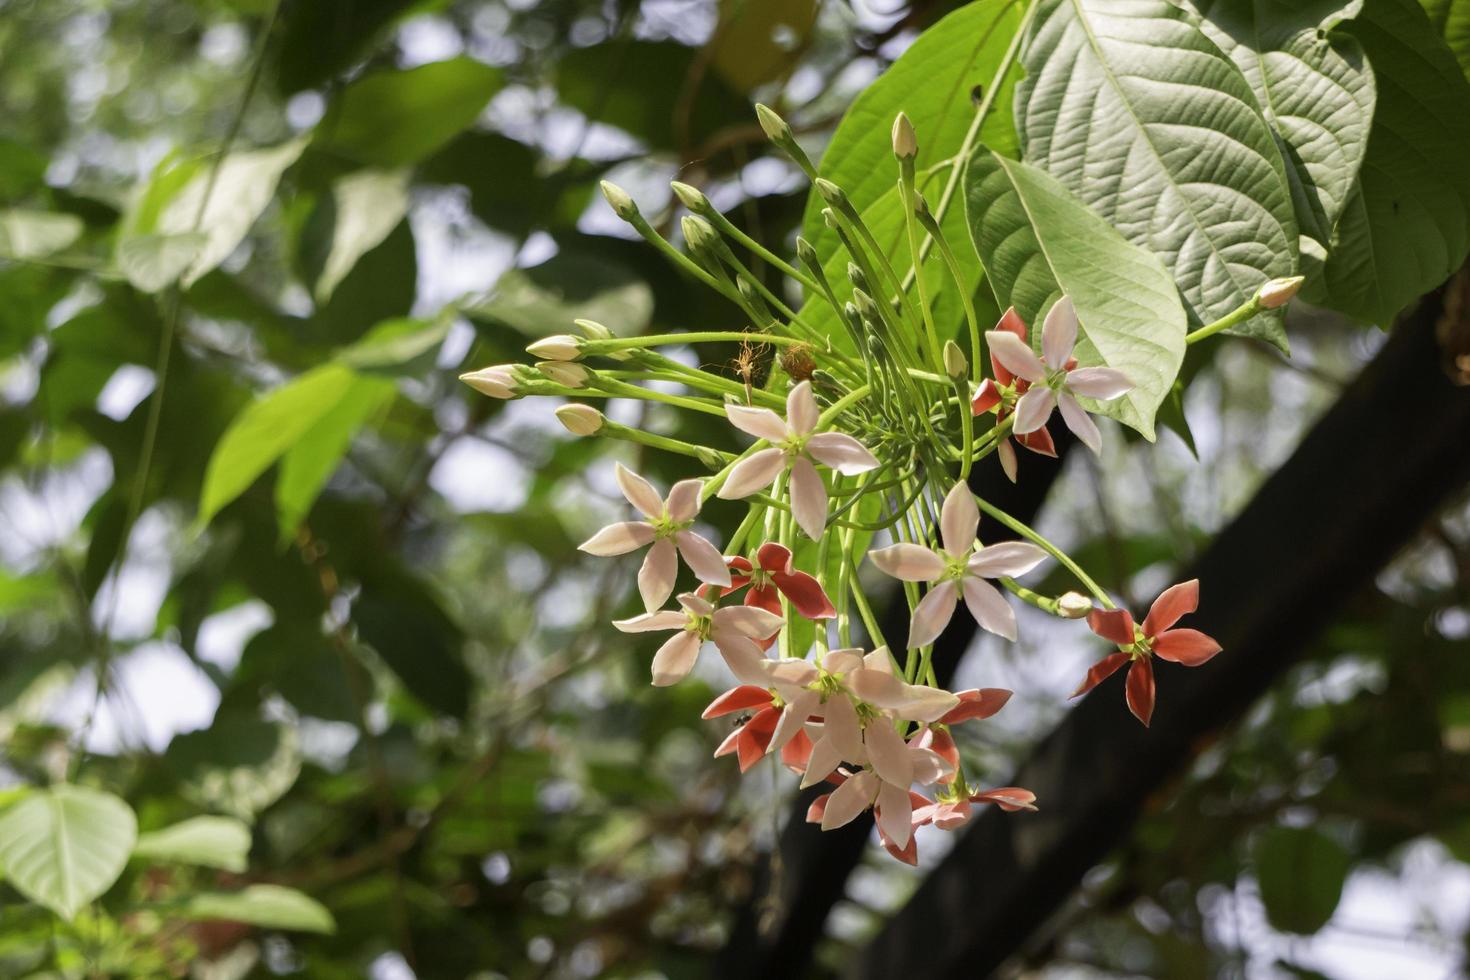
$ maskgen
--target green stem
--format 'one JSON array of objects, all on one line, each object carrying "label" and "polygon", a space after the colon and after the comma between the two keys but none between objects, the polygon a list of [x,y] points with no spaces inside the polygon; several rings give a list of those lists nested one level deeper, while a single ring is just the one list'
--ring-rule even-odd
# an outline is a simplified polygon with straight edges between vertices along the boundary
[{"label": "green stem", "polygon": [[1202,327],[1186,335],[1186,344],[1193,344],[1205,339],[1239,324],[1262,312],[1258,297],[1252,296],[1249,300],[1217,321]]},{"label": "green stem", "polygon": [[1112,609],[1116,606],[1105,591],[1072,559],[1033,529],[976,495],[976,503],[982,511],[1013,531],[1045,550],[1075,577],[1105,608]]}]

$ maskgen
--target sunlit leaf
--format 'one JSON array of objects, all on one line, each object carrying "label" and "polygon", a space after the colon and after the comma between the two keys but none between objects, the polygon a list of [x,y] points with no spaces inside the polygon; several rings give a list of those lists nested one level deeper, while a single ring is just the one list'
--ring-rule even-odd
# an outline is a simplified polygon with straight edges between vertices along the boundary
[{"label": "sunlit leaf", "polygon": [[82,219],[70,214],[24,209],[0,210],[0,258],[23,259],[43,258],[65,249],[76,241],[84,230]]},{"label": "sunlit leaf", "polygon": [[300,891],[278,885],[258,884],[249,886],[236,893],[207,893],[194,896],[187,900],[180,911],[189,918],[204,920],[225,920],[271,929],[331,934],[337,928],[329,911],[318,902]]},{"label": "sunlit leaf", "polygon": [[332,188],[335,222],[329,251],[314,290],[318,302],[325,302],[362,256],[383,241],[405,215],[408,205],[408,171],[365,170],[343,177]]},{"label": "sunlit leaf", "polygon": [[248,826],[236,819],[216,816],[199,816],[139,836],[132,852],[134,857],[156,861],[178,863],[217,868],[238,873],[246,870],[251,842],[251,833]]},{"label": "sunlit leaf", "polygon": [[107,891],[121,874],[136,839],[136,817],[126,802],[110,794],[84,787],[62,784],[34,793],[0,814],[0,876],[29,899],[70,921],[81,908]]},{"label": "sunlit leaf", "polygon": [[187,268],[196,261],[208,243],[208,235],[201,231],[172,234],[145,234],[125,237],[119,242],[116,253],[116,261],[120,270],[134,287],[146,293],[158,292],[180,279]]},{"label": "sunlit leaf", "polygon": [[169,744],[166,758],[181,780],[181,793],[195,804],[248,821],[290,789],[300,772],[301,760],[296,734],[290,726],[252,719],[220,718],[208,729],[177,735]]}]

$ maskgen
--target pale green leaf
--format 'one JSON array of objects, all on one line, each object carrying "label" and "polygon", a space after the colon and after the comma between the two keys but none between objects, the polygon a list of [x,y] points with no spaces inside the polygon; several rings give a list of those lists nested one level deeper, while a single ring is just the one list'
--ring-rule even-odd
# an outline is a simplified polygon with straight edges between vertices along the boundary
[{"label": "pale green leaf", "polygon": [[358,369],[367,370],[391,368],[406,364],[433,350],[442,343],[452,322],[451,316],[442,314],[430,322],[412,318],[396,318],[378,323],[357,341],[337,352],[334,360]]},{"label": "pale green leaf", "polygon": [[1073,300],[1081,326],[1075,356],[1083,366],[1104,365],[1122,370],[1136,387],[1120,399],[1098,403],[1082,400],[1091,410],[1114,417],[1153,440],[1155,413],[1169,394],[1184,357],[1187,316],[1172,280],[1159,257],[1131,243],[1074,197],[1056,179],[1040,169],[990,153],[982,148],[971,160],[966,176],[966,205],[974,241],[1000,305],[1013,307],[1032,328],[1032,343],[1039,343],[1039,324],[1045,312],[1063,293]]},{"label": "pale green leaf", "polygon": [[369,165],[394,168],[414,163],[428,156],[475,122],[492,95],[501,87],[501,71],[470,58],[461,57],[404,70],[382,70],[360,77],[345,88],[317,130],[319,146]]},{"label": "pale green leaf", "polygon": [[314,290],[317,302],[324,303],[360,258],[383,241],[405,215],[408,207],[408,172],[404,170],[364,170],[347,176],[336,182],[332,191],[335,219],[330,248]]},{"label": "pale green leaf", "polygon": [[531,337],[565,332],[576,318],[595,320],[620,333],[635,334],[648,324],[653,312],[653,295],[648,283],[625,266],[593,252],[565,250],[537,266],[526,269],[510,269],[502,275],[486,298],[464,309],[467,314],[499,322]]},{"label": "pale green leaf", "polygon": [[284,454],[276,483],[275,495],[278,523],[283,542],[291,539],[325,484],[337,467],[359,429],[393,397],[396,385],[389,379],[377,377],[357,377],[327,414],[319,416],[308,432]]},{"label": "pale green leaf", "polygon": [[0,209],[0,257],[21,260],[42,258],[56,253],[68,247],[78,239],[84,229],[83,221],[75,215],[29,209]]},{"label": "pale green leaf", "polygon": [[226,920],[265,928],[329,934],[335,931],[335,923],[329,911],[317,901],[297,890],[275,885],[257,884],[233,893],[208,893],[191,897],[181,910],[186,917],[202,920]]},{"label": "pale green leaf", "polygon": [[[1180,287],[1192,323],[1210,323],[1245,303],[1266,279],[1294,274],[1297,266],[1298,231],[1285,169],[1278,147],[1245,77],[1183,10],[1164,0],[1044,0],[1023,58],[1028,75],[1018,87],[1016,117],[1025,159],[1046,170],[1132,241],[1159,255]],[[1264,338],[1285,350],[1286,338],[1278,316],[1263,314],[1236,328],[1236,332]]]},{"label": "pale green leaf", "polygon": [[251,833],[249,827],[237,819],[215,816],[198,816],[161,829],[140,835],[132,852],[134,857],[157,861],[178,863],[217,868],[237,873],[246,871],[251,843]]},{"label": "pale green leaf", "polygon": [[83,787],[61,784],[32,794],[0,815],[0,875],[27,898],[70,921],[81,908],[107,891],[121,874],[136,839],[136,817],[127,803],[113,795]]},{"label": "pale green leaf", "polygon": [[1351,864],[1351,857],[1339,843],[1316,829],[1276,826],[1266,830],[1258,840],[1254,852],[1256,875],[1267,917],[1271,924],[1281,931],[1302,934],[1314,933],[1330,920],[1338,905]]},{"label": "pale green leaf", "polygon": [[1376,74],[1379,94],[1367,151],[1357,187],[1336,230],[1320,283],[1314,283],[1308,298],[1353,317],[1385,326],[1408,304],[1449,277],[1464,260],[1470,245],[1470,90],[1470,85],[1443,42],[1413,0],[1366,0],[1360,17],[1344,26],[1361,43]]},{"label": "pale green leaf", "polygon": [[202,527],[299,441],[342,400],[358,378],[352,370],[340,364],[327,364],[310,371],[255,400],[233,420],[213,451],[206,469],[197,521]]},{"label": "pale green leaf", "polygon": [[185,232],[176,234],[143,234],[123,237],[119,242],[116,251],[116,262],[119,269],[134,287],[146,293],[157,293],[178,280],[189,266],[197,260],[208,243],[209,236],[202,232]]},{"label": "pale green leaf", "polygon": [[167,760],[180,778],[182,795],[195,804],[249,821],[254,815],[277,800],[293,785],[301,769],[301,755],[295,731],[290,726],[250,719],[218,718],[209,729],[176,735],[167,749]]}]

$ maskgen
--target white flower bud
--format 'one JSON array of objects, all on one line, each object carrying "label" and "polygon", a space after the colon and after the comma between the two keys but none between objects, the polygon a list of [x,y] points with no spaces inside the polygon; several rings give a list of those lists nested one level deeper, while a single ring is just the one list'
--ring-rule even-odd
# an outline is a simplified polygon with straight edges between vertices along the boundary
[{"label": "white flower bud", "polygon": [[580,363],[565,361],[542,361],[535,364],[539,371],[551,381],[572,388],[583,388],[591,377],[591,372]]},{"label": "white flower bud", "polygon": [[527,352],[539,359],[557,361],[573,361],[579,359],[581,354],[579,338],[568,335],[554,335],[532,343],[526,348]]},{"label": "white flower bud", "polygon": [[675,194],[684,206],[693,212],[700,213],[709,208],[709,201],[705,194],[698,189],[686,183],[675,181],[670,185]]},{"label": "white flower bud", "polygon": [[788,124],[775,112],[763,104],[756,104],[755,108],[759,122],[768,139],[778,144],[792,140],[792,133]]},{"label": "white flower bud", "polygon": [[952,379],[959,379],[965,376],[969,367],[967,359],[957,344],[952,340],[947,340],[943,349],[943,359],[945,370]]},{"label": "white flower bud", "polygon": [[839,185],[825,178],[818,177],[813,184],[825,202],[834,206],[839,206],[845,203],[847,199],[846,194]]},{"label": "white flower bud", "polygon": [[603,413],[589,405],[577,403],[560,406],[555,413],[558,419],[568,431],[577,436],[590,436],[595,434],[603,427],[605,420]]},{"label": "white flower bud", "polygon": [[1060,616],[1070,619],[1082,619],[1089,615],[1093,608],[1093,604],[1090,598],[1074,591],[1070,591],[1057,598],[1057,611]]},{"label": "white flower bud", "polygon": [[614,335],[610,329],[599,322],[588,319],[575,319],[574,323],[582,332],[585,337],[591,340],[603,340],[612,339]]},{"label": "white flower bud", "polygon": [[518,381],[517,374],[519,365],[496,365],[460,375],[460,380],[479,392],[490,397],[501,399],[509,399],[517,397],[516,385]]},{"label": "white flower bud", "polygon": [[702,218],[691,216],[685,216],[681,221],[681,226],[686,242],[691,249],[698,250],[714,246],[717,240],[716,234],[712,226]]},{"label": "white flower bud", "polygon": [[639,214],[638,208],[629,194],[617,185],[603,179],[599,184],[603,194],[610,206],[619,217],[625,220],[630,220]]},{"label": "white flower bud", "polygon": [[905,113],[900,112],[894,121],[891,133],[893,151],[896,157],[902,160],[912,160],[917,154],[918,147],[914,128]]},{"label": "white flower bud", "polygon": [[1272,279],[1261,286],[1258,290],[1256,296],[1261,309],[1275,309],[1285,306],[1298,292],[1304,281],[1304,276]]}]

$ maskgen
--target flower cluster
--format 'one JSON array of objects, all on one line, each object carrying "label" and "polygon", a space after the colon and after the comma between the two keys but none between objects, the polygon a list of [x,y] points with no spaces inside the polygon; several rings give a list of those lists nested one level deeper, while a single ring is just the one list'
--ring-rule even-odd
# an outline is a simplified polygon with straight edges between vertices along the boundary
[{"label": "flower cluster", "polygon": [[[735,756],[742,773],[769,756],[800,777],[800,787],[832,786],[812,801],[806,819],[831,830],[871,810],[884,848],[900,860],[915,863],[917,828],[957,829],[984,803],[1009,811],[1035,809],[1035,796],[1018,787],[983,788],[960,752],[959,726],[996,715],[1012,694],[998,687],[948,692],[934,667],[934,647],[962,606],[981,629],[1014,642],[1021,631],[1011,597],[1061,619],[1082,620],[1117,648],[1091,669],[1077,693],[1085,693],[1127,663],[1126,704],[1146,726],[1154,712],[1154,655],[1184,666],[1201,665],[1221,649],[1209,636],[1175,624],[1198,606],[1198,582],[1177,585],[1160,595],[1140,627],[1074,561],[1030,528],[974,493],[970,474],[993,455],[1011,482],[1019,478],[1015,443],[1046,456],[1058,452],[1047,426],[1054,411],[1083,445],[1100,453],[1102,436],[1090,413],[1131,391],[1129,379],[1114,366],[1078,363],[1087,324],[1066,295],[1046,309],[1035,349],[1025,319],[1012,308],[984,337],[967,309],[971,352],[938,337],[928,295],[905,284],[839,186],[817,179],[826,222],[850,259],[844,297],[827,278],[832,264],[798,238],[799,269],[742,234],[692,186],[675,184],[678,197],[693,213],[682,222],[688,255],[661,238],[622,190],[603,186],[613,210],[688,273],[723,295],[747,315],[752,329],[620,337],[599,323],[577,321],[581,334],[549,336],[528,347],[538,364],[493,366],[464,376],[473,388],[496,399],[540,395],[581,399],[556,410],[569,431],[677,454],[707,474],[675,482],[667,494],[619,463],[615,479],[636,515],[598,530],[580,548],[610,558],[646,549],[636,581],[644,612],[613,624],[625,633],[670,632],[650,661],[655,686],[686,679],[709,642],[737,684],[708,705],[704,718],[739,717],[714,754]],[[587,401],[602,398],[632,398],[725,419],[727,435],[711,446],[616,423]],[[894,129],[912,261],[917,267],[925,236],[947,257],[953,253],[913,181],[914,133],[905,121]],[[823,333],[752,275],[729,242],[737,243],[796,280],[829,309],[840,329]],[[663,346],[740,343],[738,380],[660,353]],[[910,614],[903,648],[889,647],[867,594],[878,589],[906,600]],[[710,501],[742,501],[746,512],[720,549],[697,524]],[[1052,561],[1090,594],[1042,595],[1016,581]],[[772,350],[769,381],[756,385],[745,351]],[[783,149],[800,153],[773,113],[761,118]],[[980,540],[982,510],[1015,537]],[[691,584],[676,595],[683,565]]]}]

